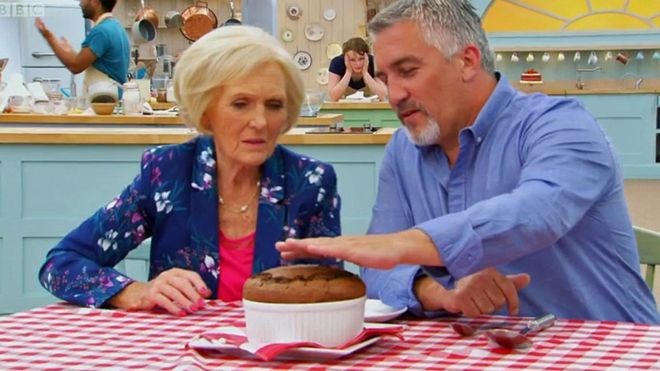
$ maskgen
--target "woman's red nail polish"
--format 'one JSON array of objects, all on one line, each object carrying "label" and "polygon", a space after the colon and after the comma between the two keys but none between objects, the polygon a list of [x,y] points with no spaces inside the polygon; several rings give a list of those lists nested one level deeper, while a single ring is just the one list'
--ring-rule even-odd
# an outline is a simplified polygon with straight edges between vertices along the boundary
[{"label": "woman's red nail polish", "polygon": [[178,314],[179,317],[183,317],[187,315],[186,311],[182,310],[180,310]]},{"label": "woman's red nail polish", "polygon": [[199,299],[197,303],[198,308],[201,309],[205,307],[205,301],[203,299]]}]

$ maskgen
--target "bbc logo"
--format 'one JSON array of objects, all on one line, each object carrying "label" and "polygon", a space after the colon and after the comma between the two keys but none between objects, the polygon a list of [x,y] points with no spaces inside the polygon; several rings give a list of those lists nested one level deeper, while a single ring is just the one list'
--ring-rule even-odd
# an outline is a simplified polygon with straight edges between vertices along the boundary
[{"label": "bbc logo", "polygon": [[36,3],[14,2],[0,2],[0,18],[5,17],[43,17],[45,14],[45,7],[43,3]]}]

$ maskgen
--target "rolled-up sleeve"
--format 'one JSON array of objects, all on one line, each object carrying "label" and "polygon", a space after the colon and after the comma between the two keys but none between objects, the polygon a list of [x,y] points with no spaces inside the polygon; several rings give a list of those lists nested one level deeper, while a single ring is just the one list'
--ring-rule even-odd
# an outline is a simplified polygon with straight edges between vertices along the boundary
[{"label": "rolled-up sleeve", "polygon": [[530,121],[522,132],[523,136],[518,149],[522,166],[516,187],[511,191],[476,203],[462,211],[452,213],[421,223],[416,226],[431,238],[451,275],[458,279],[488,267],[502,265],[551,245],[573,228],[600,197],[613,179],[615,162],[612,150],[602,130],[592,117],[575,101],[565,100],[557,107]]}]

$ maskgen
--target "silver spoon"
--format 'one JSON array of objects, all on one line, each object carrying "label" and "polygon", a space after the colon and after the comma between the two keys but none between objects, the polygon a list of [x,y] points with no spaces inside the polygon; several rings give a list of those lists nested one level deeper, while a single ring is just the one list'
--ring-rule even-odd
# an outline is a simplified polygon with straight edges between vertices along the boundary
[{"label": "silver spoon", "polygon": [[526,336],[534,333],[539,332],[554,325],[556,318],[554,314],[547,314],[545,315],[531,320],[522,330],[518,331],[502,329],[496,329],[488,330],[486,334],[491,341],[504,348],[526,348],[531,347],[532,341]]},{"label": "silver spoon", "polygon": [[479,326],[473,326],[468,323],[464,322],[455,322],[450,325],[454,332],[464,337],[468,337],[472,336],[478,332],[490,329],[495,329],[501,327],[508,326],[511,324],[504,322],[490,324],[486,324]]}]

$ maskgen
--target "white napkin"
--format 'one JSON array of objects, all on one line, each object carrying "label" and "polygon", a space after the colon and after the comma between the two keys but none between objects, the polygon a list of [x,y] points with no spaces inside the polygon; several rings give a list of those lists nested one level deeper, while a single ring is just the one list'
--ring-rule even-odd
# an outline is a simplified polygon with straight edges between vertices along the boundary
[{"label": "white napkin", "polygon": [[338,100],[338,102],[343,103],[369,103],[378,102],[379,100],[378,95],[374,95],[369,97],[365,97],[361,99],[342,99]]},{"label": "white napkin", "polygon": [[352,103],[358,102],[365,103],[378,102],[379,100],[378,96],[376,95],[372,95],[367,97],[365,96],[363,91],[358,91],[353,94],[349,95],[344,98],[339,100],[339,102],[354,102]]},{"label": "white napkin", "polygon": [[357,91],[353,94],[349,95],[344,98],[347,100],[361,100],[365,98],[364,93],[363,91]]}]

